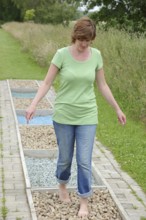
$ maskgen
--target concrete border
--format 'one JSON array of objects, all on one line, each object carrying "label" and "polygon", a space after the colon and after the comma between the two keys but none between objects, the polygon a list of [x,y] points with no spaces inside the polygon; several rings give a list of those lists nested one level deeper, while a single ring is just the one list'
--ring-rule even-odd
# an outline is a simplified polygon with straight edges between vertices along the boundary
[{"label": "concrete border", "polygon": [[[58,190],[58,188],[56,187],[48,187],[44,188],[46,187],[42,188],[33,187],[31,190],[32,192],[35,191],[49,191],[51,193],[57,192]],[[102,190],[105,189],[103,190],[107,189],[108,190],[106,186],[105,185],[103,186],[98,186],[94,185],[93,184],[92,189],[97,189]],[[76,187],[72,186],[68,186],[67,188],[69,192],[72,192],[76,190]]]},{"label": "concrete border", "polygon": [[29,88],[17,88],[11,87],[13,88],[10,87],[11,92],[25,93],[30,93],[28,92],[33,93],[34,92],[35,94],[38,90],[39,89]]},{"label": "concrete border", "polygon": [[51,149],[43,149],[45,150],[41,149],[25,149],[24,147],[23,152],[24,150],[24,155],[29,157],[42,158],[47,158],[51,159],[55,157],[57,157],[58,153],[58,149],[57,148]]},{"label": "concrete border", "polygon": [[[52,116],[53,114],[53,109],[37,109],[35,113],[35,116],[49,116],[47,115]],[[17,109],[15,110],[16,114],[25,116],[25,110],[21,109]]]},{"label": "concrete border", "polygon": [[16,114],[15,109],[13,102],[13,100],[10,87],[8,80],[7,79],[8,90],[11,102],[12,109],[14,117],[16,128],[18,140],[19,149],[21,161],[24,174],[24,177],[27,189],[28,188],[30,188],[30,184],[29,177],[27,170],[27,169],[24,156],[23,149],[21,141],[21,136],[19,130],[19,125]]},{"label": "concrete border", "polygon": [[33,199],[32,196],[31,189],[26,189],[27,196],[30,209],[31,213],[32,220],[37,220],[37,216],[36,211],[34,205]]}]

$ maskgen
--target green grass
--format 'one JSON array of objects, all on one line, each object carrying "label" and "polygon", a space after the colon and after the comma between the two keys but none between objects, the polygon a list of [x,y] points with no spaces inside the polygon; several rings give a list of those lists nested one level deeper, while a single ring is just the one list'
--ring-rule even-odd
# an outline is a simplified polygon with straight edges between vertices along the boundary
[{"label": "green grass", "polygon": [[[124,127],[119,124],[117,120],[116,115],[109,105],[105,101],[97,91],[97,101],[99,109],[99,125],[97,131],[97,137],[100,142],[111,150],[116,159],[120,164],[122,169],[129,173],[137,182],[146,193],[146,128],[139,119],[142,119],[143,123],[146,118],[145,110],[146,104],[146,76],[145,72],[146,62],[145,64],[146,56],[145,50],[146,48],[146,42],[142,35],[138,40],[135,36],[131,37],[126,33],[121,31],[112,30],[105,32],[98,30],[97,34],[97,38],[93,45],[101,50],[104,59],[104,63],[107,81],[115,97],[127,116],[127,123]],[[20,43],[16,42],[11,36],[2,30],[0,30],[0,46],[4,52],[0,54],[0,59],[4,61],[0,63],[0,79],[14,78],[23,79],[43,79],[47,68],[53,55],[57,48],[65,46],[69,43],[70,33],[70,28],[64,28],[60,26],[54,28],[53,26],[22,23],[12,23],[4,24],[4,28],[14,36]],[[39,63],[39,65],[46,66],[46,69],[38,66],[33,60],[33,59]],[[56,80],[54,85],[56,89],[58,86],[58,81]],[[21,53],[20,44],[23,51],[28,53]]]},{"label": "green grass", "polygon": [[118,162],[120,163],[122,169],[129,173],[137,182],[146,193],[146,134],[146,129],[144,126],[141,122],[137,122],[133,120],[128,116],[128,112],[124,112],[127,114],[127,123],[125,126],[121,126],[118,121],[115,113],[112,108],[108,105],[101,95],[97,92],[97,99],[99,115],[99,125],[97,131],[97,137],[103,145],[104,145],[110,149],[113,154]]},{"label": "green grass", "polygon": [[43,79],[46,73],[47,69],[48,68],[43,68],[38,65],[36,65],[36,63],[32,58],[30,54],[22,52],[22,50],[20,46],[20,43],[18,42],[6,32],[4,30],[0,29],[0,55],[0,79],[9,79],[13,78],[18,79]]}]

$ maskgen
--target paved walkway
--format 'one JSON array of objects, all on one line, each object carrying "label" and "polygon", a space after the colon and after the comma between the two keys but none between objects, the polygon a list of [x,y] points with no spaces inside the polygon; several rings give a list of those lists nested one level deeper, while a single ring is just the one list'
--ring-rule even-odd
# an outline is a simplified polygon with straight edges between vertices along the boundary
[{"label": "paved walkway", "polygon": [[[5,205],[8,210],[7,216],[6,220],[31,220],[31,216],[30,211],[27,200],[26,192],[25,187],[25,183],[22,166],[20,157],[18,141],[15,122],[13,113],[9,94],[7,85],[7,81],[0,81],[0,117],[2,117],[0,122],[1,138],[0,143],[2,143],[0,161],[0,171],[4,170],[4,172],[0,172],[0,211],[3,205],[1,200],[4,196],[6,200]],[[4,187],[2,187],[2,174],[4,173]],[[0,213],[0,220],[4,219],[1,212]],[[4,192],[2,192],[2,188],[4,188]]]},{"label": "paved walkway", "polygon": [[[0,143],[2,143],[2,147],[0,144],[0,199],[4,197],[6,200],[5,205],[8,209],[7,217],[6,220],[32,220],[31,215],[28,203],[26,194],[25,183],[20,155],[18,141],[17,133],[15,123],[11,102],[6,81],[0,81],[0,117],[2,117],[0,124],[0,129],[2,133],[0,131]],[[142,191],[135,181],[132,180],[125,172],[121,171],[120,167],[113,157],[111,153],[103,146],[97,141],[94,148],[93,160],[95,165],[99,171],[99,173],[113,195],[118,202],[122,210],[123,209],[128,220],[142,220],[146,219],[146,196]],[[53,103],[54,97],[54,93],[51,91],[48,96]],[[2,200],[0,200],[0,210],[2,207]],[[0,220],[4,219],[1,213],[0,215]],[[141,219],[142,215],[145,218]]]}]

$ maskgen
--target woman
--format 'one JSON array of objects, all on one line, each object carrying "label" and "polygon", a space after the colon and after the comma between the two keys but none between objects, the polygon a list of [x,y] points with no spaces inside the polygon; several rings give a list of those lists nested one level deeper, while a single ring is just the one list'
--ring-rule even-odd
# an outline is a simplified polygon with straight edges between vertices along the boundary
[{"label": "woman", "polygon": [[67,190],[66,185],[69,181],[71,173],[71,167],[74,149],[74,144],[76,141],[77,178],[77,184],[78,194],[80,197],[80,207],[78,213],[78,217],[83,217],[88,215],[88,197],[92,195],[91,184],[91,174],[92,176],[91,165],[92,152],[97,124],[97,111],[96,100],[94,92],[94,82],[95,80],[100,91],[116,112],[119,121],[122,125],[126,123],[126,117],[115,100],[106,82],[104,75],[102,58],[99,50],[89,47],[96,36],[96,27],[93,21],[87,17],[85,17],[80,19],[75,23],[72,34],[72,45],[59,49],[53,58],[47,74],[33,101],[26,111],[26,118],[28,122],[34,115],[38,102],[45,96],[53,82],[57,74],[59,74],[60,80],[60,87],[55,102],[53,119],[53,123],[57,139],[59,151],[56,173],[56,177],[59,183],[59,196],[62,201],[71,202]]}]

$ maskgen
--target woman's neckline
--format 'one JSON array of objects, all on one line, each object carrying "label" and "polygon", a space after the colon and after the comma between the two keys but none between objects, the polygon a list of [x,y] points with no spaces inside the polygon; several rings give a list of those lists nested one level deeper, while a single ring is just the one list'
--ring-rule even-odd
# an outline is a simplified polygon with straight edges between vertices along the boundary
[{"label": "woman's neckline", "polygon": [[84,63],[89,61],[91,59],[92,55],[92,49],[93,48],[89,47],[90,51],[90,56],[84,60],[79,60],[75,58],[71,52],[71,46],[67,46],[67,50],[71,58],[75,61],[80,63]]}]

